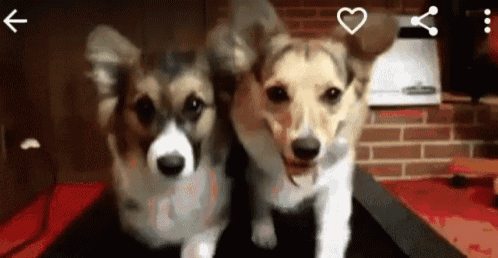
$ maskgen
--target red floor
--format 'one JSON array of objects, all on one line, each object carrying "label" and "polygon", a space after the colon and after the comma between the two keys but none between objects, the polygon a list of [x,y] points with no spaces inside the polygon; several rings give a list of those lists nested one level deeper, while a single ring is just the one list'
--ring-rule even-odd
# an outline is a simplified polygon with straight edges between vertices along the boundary
[{"label": "red floor", "polygon": [[[100,197],[106,187],[103,183],[91,183],[87,184],[61,184],[56,187],[52,202],[50,208],[48,224],[48,229],[39,239],[11,257],[36,257],[42,254],[48,247],[64,230],[69,224],[82,214],[84,210]],[[43,194],[29,206],[4,225],[0,225],[0,256],[4,256],[8,252],[34,236],[39,231],[43,216],[43,210],[48,198],[48,194]]]},{"label": "red floor", "polygon": [[458,189],[450,186],[448,179],[438,179],[434,178],[414,181],[395,181],[383,182],[384,187],[401,201],[407,207],[413,210],[419,217],[423,219],[457,248],[471,257],[498,257],[498,209],[492,206],[494,199],[492,178],[470,179],[468,188]]},{"label": "red floor", "polygon": [[[497,214],[498,209],[492,206],[494,196],[492,188],[492,178],[483,178],[479,179],[471,179],[469,187],[462,189],[450,187],[448,179],[429,179],[414,181],[383,182],[384,187],[403,202],[405,206],[410,208],[442,235],[462,251],[472,257],[498,257],[498,218]],[[38,240],[19,252],[12,257],[36,257],[43,253],[48,247],[64,230],[69,224],[82,214],[84,210],[100,197],[106,186],[102,183],[94,183],[92,184],[64,184],[58,185],[50,208],[50,215],[48,231]],[[0,257],[34,235],[39,229],[42,218],[44,205],[48,195],[41,195],[32,205],[21,212],[6,224],[0,226]]]}]

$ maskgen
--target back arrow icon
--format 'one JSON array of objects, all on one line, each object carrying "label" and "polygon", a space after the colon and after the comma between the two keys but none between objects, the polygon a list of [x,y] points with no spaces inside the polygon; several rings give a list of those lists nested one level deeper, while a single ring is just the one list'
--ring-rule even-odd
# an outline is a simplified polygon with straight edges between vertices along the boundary
[{"label": "back arrow icon", "polygon": [[15,34],[17,31],[12,25],[11,23],[27,23],[27,19],[10,19],[17,11],[15,8],[3,21]]}]

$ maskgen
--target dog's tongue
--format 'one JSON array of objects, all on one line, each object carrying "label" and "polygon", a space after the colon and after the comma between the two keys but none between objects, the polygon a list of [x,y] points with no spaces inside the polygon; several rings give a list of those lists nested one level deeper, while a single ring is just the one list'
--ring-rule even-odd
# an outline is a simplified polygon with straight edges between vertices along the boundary
[{"label": "dog's tongue", "polygon": [[318,169],[315,167],[303,173],[294,173],[294,171],[287,171],[287,175],[290,181],[295,185],[304,188],[313,186],[316,182],[317,179],[319,175]]},{"label": "dog's tongue", "polygon": [[309,187],[314,185],[317,181],[321,174],[321,171],[326,171],[332,167],[337,162],[346,155],[349,149],[349,146],[346,138],[341,135],[332,145],[327,152],[326,157],[321,163],[321,164],[303,172],[292,168],[288,168],[287,175],[290,181],[295,185],[301,187]]}]

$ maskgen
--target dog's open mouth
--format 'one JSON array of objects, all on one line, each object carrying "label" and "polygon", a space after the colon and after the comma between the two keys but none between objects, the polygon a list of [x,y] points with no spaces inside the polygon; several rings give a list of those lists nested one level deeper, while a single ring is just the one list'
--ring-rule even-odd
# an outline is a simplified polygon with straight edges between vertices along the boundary
[{"label": "dog's open mouth", "polygon": [[282,158],[287,169],[287,173],[292,176],[299,176],[307,174],[312,172],[315,166],[315,164],[314,163],[306,162],[293,161],[288,159],[284,157],[282,157]]},{"label": "dog's open mouth", "polygon": [[318,176],[317,171],[316,162],[307,162],[297,161],[289,159],[282,155],[282,159],[286,168],[286,175],[289,180],[295,185],[300,187],[304,187],[313,185],[316,181]]}]

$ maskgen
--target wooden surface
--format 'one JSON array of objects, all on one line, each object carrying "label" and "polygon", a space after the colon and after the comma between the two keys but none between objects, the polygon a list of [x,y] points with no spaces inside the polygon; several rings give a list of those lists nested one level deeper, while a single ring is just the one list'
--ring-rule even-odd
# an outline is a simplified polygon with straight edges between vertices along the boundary
[{"label": "wooden surface", "polygon": [[458,174],[460,173],[467,174],[470,176],[474,175],[475,176],[489,176],[498,175],[498,160],[479,158],[455,158],[450,165],[449,170],[450,173]]}]

